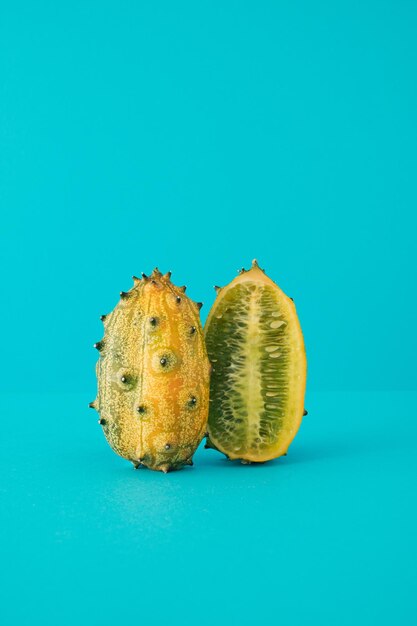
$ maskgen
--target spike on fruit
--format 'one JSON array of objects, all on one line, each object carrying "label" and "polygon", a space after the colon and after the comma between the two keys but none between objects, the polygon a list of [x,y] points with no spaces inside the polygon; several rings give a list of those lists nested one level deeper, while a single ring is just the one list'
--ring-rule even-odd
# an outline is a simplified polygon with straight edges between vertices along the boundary
[{"label": "spike on fruit", "polygon": [[265,273],[265,270],[260,267],[257,260],[255,259],[253,259],[251,269],[258,269],[264,273]]}]

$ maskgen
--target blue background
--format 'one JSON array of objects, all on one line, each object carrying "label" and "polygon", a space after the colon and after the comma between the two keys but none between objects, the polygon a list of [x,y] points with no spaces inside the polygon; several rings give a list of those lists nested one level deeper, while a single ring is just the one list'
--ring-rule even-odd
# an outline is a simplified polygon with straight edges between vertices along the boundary
[{"label": "blue background", "polygon": [[[0,484],[2,496],[0,618],[4,624],[202,623],[379,624],[416,624],[416,473],[417,335],[415,330],[417,217],[417,3],[409,1],[354,2],[75,2],[0,3],[0,169],[2,322]],[[100,314],[109,312],[131,284],[130,276],[160,266],[195,299],[204,301],[203,321],[214,299],[213,284],[224,285],[254,257],[296,302],[305,335],[309,364],[307,407],[310,411],[287,458],[257,468],[228,464],[217,452],[199,450],[194,467],[166,476],[148,471],[135,472],[108,449],[88,403],[95,395],[93,342],[101,338]]]}]

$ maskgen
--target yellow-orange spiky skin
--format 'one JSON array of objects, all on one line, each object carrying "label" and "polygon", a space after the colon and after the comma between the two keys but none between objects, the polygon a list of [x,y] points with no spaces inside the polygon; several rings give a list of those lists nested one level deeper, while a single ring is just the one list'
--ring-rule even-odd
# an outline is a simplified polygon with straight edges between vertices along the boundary
[{"label": "yellow-orange spiky skin", "polygon": [[134,277],[134,287],[127,293],[122,292],[120,300],[113,312],[103,318],[105,329],[104,337],[96,346],[101,353],[97,364],[98,396],[90,406],[99,412],[101,425],[108,442],[116,453],[129,460],[137,467],[144,465],[152,469],[166,472],[192,464],[191,459],[205,433],[208,412],[210,367],[199,317],[200,303],[195,303],[186,296],[184,287],[177,287],[170,282],[170,273],[162,275],[156,268],[150,277],[145,276],[140,280]]}]

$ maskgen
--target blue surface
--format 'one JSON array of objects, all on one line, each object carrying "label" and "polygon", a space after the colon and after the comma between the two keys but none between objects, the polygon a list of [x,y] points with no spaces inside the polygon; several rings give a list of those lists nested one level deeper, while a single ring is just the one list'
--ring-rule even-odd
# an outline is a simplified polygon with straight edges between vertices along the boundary
[{"label": "blue surface", "polygon": [[[16,2],[0,3],[0,264],[2,276],[0,391],[1,445],[0,622],[15,625],[101,625],[129,622],[265,623],[370,625],[416,624],[416,423],[417,143],[416,2],[157,2]],[[130,276],[160,266],[197,301],[204,301],[203,321],[214,299],[213,284],[224,285],[254,257],[296,302],[306,340],[309,366],[307,407],[310,412],[287,458],[258,468],[229,465],[213,451],[199,451],[195,467],[165,476],[147,471],[134,472],[107,447],[93,412],[85,408],[96,392],[94,342],[101,338],[99,315],[113,309],[120,291],[131,287]]]},{"label": "blue surface", "polygon": [[13,395],[2,399],[2,414],[10,418],[2,432],[0,477],[8,474],[12,480],[2,488],[6,517],[2,591],[6,595],[0,606],[2,624],[117,624],[137,622],[184,624],[274,623],[343,625],[416,624],[416,509],[415,505],[417,424],[415,412],[417,393],[310,393],[309,412],[287,458],[260,466],[243,466],[231,463],[212,450],[199,450],[194,467],[166,475],[148,470],[135,471],[110,451],[90,414],[80,409],[88,398],[81,395],[52,394],[25,396],[23,414]]}]

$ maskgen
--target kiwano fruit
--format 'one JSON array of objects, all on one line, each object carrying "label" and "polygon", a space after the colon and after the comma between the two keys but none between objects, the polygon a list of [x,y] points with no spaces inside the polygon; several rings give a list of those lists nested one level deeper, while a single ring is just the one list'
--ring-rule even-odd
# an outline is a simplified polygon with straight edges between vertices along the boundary
[{"label": "kiwano fruit", "polygon": [[216,287],[217,297],[208,317],[204,330],[208,354],[213,367],[211,376],[207,447],[218,449],[231,459],[240,459],[243,463],[268,461],[285,454],[299,427],[304,413],[304,399],[306,380],[306,357],[303,338],[294,303],[259,267],[255,260],[250,271],[241,270],[240,275],[224,288]]},{"label": "kiwano fruit", "polygon": [[201,304],[192,301],[185,294],[185,287],[177,287],[171,283],[170,272],[163,276],[156,267],[150,277],[142,274],[142,279],[134,278],[134,287],[128,292],[121,292],[119,302],[111,313],[101,318],[104,324],[104,338],[94,346],[101,352],[96,368],[98,383],[98,397],[89,405],[99,412],[101,425],[108,442],[116,453],[132,462],[137,469],[140,465],[164,472],[191,465],[194,452],[205,434],[208,410],[210,369],[199,316]]}]

